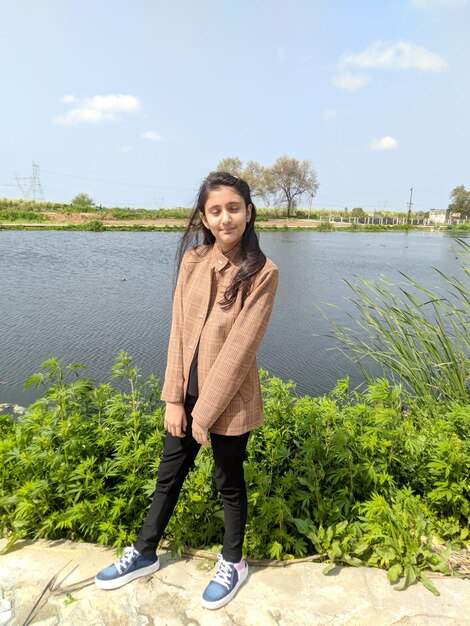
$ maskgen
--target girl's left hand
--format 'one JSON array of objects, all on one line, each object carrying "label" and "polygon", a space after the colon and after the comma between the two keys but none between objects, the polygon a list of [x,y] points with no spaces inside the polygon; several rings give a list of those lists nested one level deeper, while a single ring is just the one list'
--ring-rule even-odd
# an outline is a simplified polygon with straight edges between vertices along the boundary
[{"label": "girl's left hand", "polygon": [[192,435],[197,442],[202,445],[207,447],[211,445],[208,439],[208,432],[200,427],[193,420],[192,427]]}]

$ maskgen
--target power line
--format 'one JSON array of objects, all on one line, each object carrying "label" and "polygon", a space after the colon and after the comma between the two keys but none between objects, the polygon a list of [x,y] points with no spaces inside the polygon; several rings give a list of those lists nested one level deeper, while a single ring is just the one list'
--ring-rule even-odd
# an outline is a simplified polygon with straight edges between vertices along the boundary
[{"label": "power line", "polygon": [[157,185],[151,184],[130,182],[120,181],[105,179],[86,177],[82,176],[63,173],[54,172],[46,170],[41,170],[45,173],[53,175],[82,180],[112,184],[117,184],[127,186],[131,186],[147,188],[161,189],[190,190],[194,189],[187,187],[179,187],[163,185]]},{"label": "power line", "polygon": [[15,175],[16,184],[23,195],[24,199],[44,200],[44,194],[40,179],[40,166],[32,162],[32,175],[29,177],[22,177]]}]

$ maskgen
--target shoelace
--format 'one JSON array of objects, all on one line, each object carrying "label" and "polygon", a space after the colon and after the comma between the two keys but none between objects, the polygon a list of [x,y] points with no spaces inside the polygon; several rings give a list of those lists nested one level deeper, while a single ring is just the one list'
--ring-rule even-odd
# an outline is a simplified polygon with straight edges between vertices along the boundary
[{"label": "shoelace", "polygon": [[124,569],[128,566],[134,557],[138,555],[137,550],[133,546],[125,548],[124,555],[119,559],[114,564],[119,574],[121,574]]},{"label": "shoelace", "polygon": [[228,562],[223,559],[222,555],[218,555],[217,570],[216,574],[212,580],[212,582],[216,582],[224,586],[229,591],[231,580],[232,574],[232,570],[234,567],[233,563]]}]

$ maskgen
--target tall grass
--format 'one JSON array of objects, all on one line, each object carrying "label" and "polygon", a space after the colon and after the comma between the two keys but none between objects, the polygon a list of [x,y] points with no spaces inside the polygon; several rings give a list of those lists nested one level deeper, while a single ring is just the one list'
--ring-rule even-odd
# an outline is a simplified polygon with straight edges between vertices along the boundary
[{"label": "tall grass", "polygon": [[462,259],[462,277],[449,277],[438,268],[434,268],[444,289],[434,292],[401,271],[404,282],[395,283],[382,276],[377,282],[360,277],[358,285],[345,280],[354,295],[351,299],[357,311],[357,315],[349,314],[355,327],[349,327],[327,318],[333,328],[333,337],[339,340],[337,347],[346,355],[357,363],[368,382],[373,379],[368,367],[371,361],[381,366],[392,379],[401,381],[419,401],[432,406],[436,400],[468,402],[470,394],[470,269],[468,263],[470,244],[463,240],[456,240],[461,249],[456,249]]},{"label": "tall grass", "polygon": [[10,223],[11,222],[43,222],[50,221],[48,216],[40,214],[36,212],[24,210],[21,211],[17,210],[12,210],[4,209],[0,207],[0,222]]}]

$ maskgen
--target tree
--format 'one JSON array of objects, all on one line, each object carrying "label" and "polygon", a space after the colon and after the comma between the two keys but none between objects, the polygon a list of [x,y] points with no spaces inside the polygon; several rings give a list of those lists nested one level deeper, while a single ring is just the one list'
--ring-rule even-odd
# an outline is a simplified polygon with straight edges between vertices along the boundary
[{"label": "tree", "polygon": [[217,170],[226,171],[247,181],[250,187],[252,196],[262,198],[266,205],[272,200],[278,205],[287,204],[287,212],[289,218],[298,201],[303,195],[308,195],[310,203],[318,188],[317,174],[310,161],[306,160],[302,161],[288,156],[282,156],[270,167],[265,167],[255,161],[249,161],[245,167],[239,157],[227,157],[218,163]]},{"label": "tree", "polygon": [[270,195],[267,187],[266,174],[266,168],[257,162],[252,160],[244,167],[243,162],[237,157],[227,157],[220,161],[217,166],[217,170],[228,172],[235,176],[242,178],[249,184],[252,197],[260,197],[266,202]]},{"label": "tree", "polygon": [[223,159],[218,163],[217,167],[217,171],[227,172],[231,174],[240,178],[243,178],[242,172],[243,170],[243,162],[237,157],[228,157]]},{"label": "tree", "polygon": [[289,218],[297,202],[303,195],[308,193],[312,198],[315,194],[319,185],[316,171],[309,160],[305,160],[301,161],[295,158],[286,156],[281,156],[276,161],[272,167],[268,168],[267,173],[267,183],[269,191],[277,196],[281,203],[287,203],[287,213]]},{"label": "tree", "polygon": [[448,208],[454,213],[460,213],[461,218],[470,218],[470,190],[466,190],[464,186],[462,185],[453,189],[450,195],[451,202]]},{"label": "tree", "polygon": [[94,206],[94,201],[92,197],[85,193],[81,193],[72,198],[71,204],[75,209],[79,209],[84,212],[90,211]]},{"label": "tree", "polygon": [[262,198],[267,206],[270,197],[269,184],[267,168],[255,161],[249,161],[243,171],[242,176],[247,182],[249,184],[252,196]]},{"label": "tree", "polygon": [[350,212],[351,217],[365,218],[366,216],[366,214],[364,210],[360,207],[356,207],[352,209],[351,214]]}]

